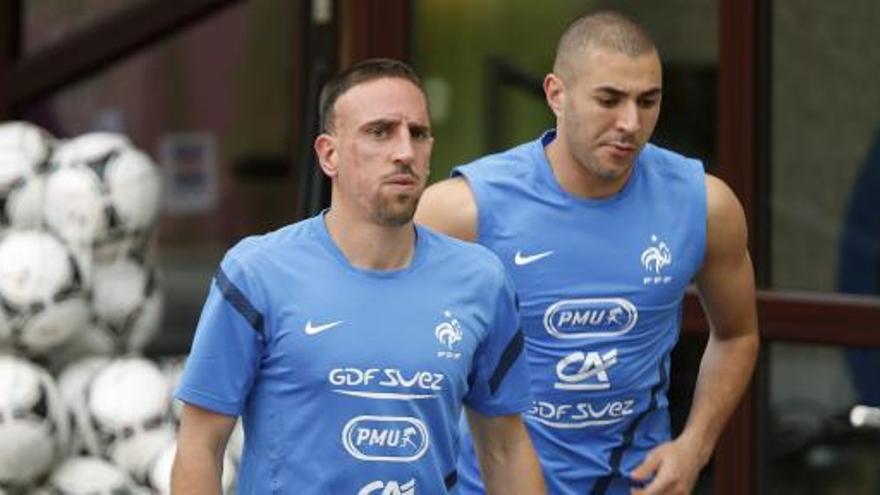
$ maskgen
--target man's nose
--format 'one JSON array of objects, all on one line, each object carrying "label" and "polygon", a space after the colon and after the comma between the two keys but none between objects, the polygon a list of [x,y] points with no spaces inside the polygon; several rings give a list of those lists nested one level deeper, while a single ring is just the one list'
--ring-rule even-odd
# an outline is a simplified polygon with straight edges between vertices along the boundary
[{"label": "man's nose", "polygon": [[393,155],[393,161],[397,163],[410,163],[414,157],[414,149],[413,140],[407,128],[404,127],[397,132],[394,140]]},{"label": "man's nose", "polygon": [[639,110],[636,101],[626,101],[620,108],[617,120],[617,125],[618,129],[627,133],[632,134],[636,133],[640,128]]}]

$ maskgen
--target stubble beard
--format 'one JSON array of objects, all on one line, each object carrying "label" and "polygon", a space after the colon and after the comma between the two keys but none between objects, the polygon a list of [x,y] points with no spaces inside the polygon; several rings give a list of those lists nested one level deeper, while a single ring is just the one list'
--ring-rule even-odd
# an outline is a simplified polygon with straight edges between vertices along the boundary
[{"label": "stubble beard", "polygon": [[582,167],[591,175],[603,181],[615,181],[627,174],[632,167],[632,162],[628,163],[624,166],[606,165],[602,163],[599,157],[594,154],[590,154],[579,161]]},{"label": "stubble beard", "polygon": [[567,119],[567,128],[572,130],[573,132],[567,136],[566,143],[570,154],[577,164],[590,176],[603,181],[613,182],[626,174],[633,164],[631,163],[624,167],[615,166],[614,164],[603,164],[598,154],[601,148],[596,143],[592,143],[581,135],[581,126],[576,122]]},{"label": "stubble beard", "polygon": [[401,227],[412,221],[421,195],[421,191],[415,194],[397,194],[385,196],[379,196],[373,216],[376,223],[384,227]]}]

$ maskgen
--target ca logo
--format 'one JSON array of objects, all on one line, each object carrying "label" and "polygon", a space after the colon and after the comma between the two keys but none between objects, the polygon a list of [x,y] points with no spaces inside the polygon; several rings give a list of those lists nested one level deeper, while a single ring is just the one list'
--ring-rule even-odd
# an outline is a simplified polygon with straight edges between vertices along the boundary
[{"label": "ca logo", "polygon": [[554,388],[565,390],[607,390],[611,386],[607,371],[612,366],[617,363],[617,349],[613,349],[601,355],[597,352],[575,352],[565,357],[559,361],[556,367],[558,382],[554,384]]},{"label": "ca logo", "polygon": [[415,495],[415,480],[412,479],[402,484],[399,484],[395,481],[389,481],[385,482],[377,480],[367,484],[358,493],[358,495]]}]

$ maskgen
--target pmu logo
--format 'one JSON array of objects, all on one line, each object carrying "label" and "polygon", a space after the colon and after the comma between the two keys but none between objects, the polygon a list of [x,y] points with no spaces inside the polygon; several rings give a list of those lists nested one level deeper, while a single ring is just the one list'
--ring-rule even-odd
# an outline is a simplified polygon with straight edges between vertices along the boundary
[{"label": "pmu logo", "polygon": [[621,298],[598,298],[594,299],[585,299],[563,300],[553,304],[546,311],[544,317],[544,327],[549,334],[562,339],[577,339],[595,337],[606,337],[622,335],[632,329],[637,322],[638,314],[636,307],[630,302]]},{"label": "pmu logo", "polygon": [[617,349],[613,349],[601,355],[597,352],[575,352],[565,357],[559,361],[556,367],[558,382],[554,384],[554,388],[562,390],[608,390],[611,386],[608,374],[608,369],[617,363]]},{"label": "pmu logo", "polygon": [[349,454],[358,459],[366,461],[411,462],[417,460],[423,456],[429,447],[429,438],[427,429],[423,422],[418,419],[409,417],[379,416],[359,416],[350,420],[345,426],[342,433],[342,440],[344,447]]},{"label": "pmu logo", "polygon": [[441,345],[445,346],[448,350],[438,351],[438,357],[444,357],[452,359],[457,359],[461,357],[461,352],[454,352],[454,346],[463,339],[463,334],[462,328],[459,322],[448,309],[444,313],[445,320],[435,327],[435,336]]},{"label": "pmu logo", "polygon": [[389,481],[385,482],[377,480],[367,484],[359,491],[357,495],[415,495],[415,479],[411,479],[403,484],[399,484],[395,481]]},{"label": "pmu logo", "polygon": [[651,245],[642,252],[641,257],[641,264],[650,275],[643,277],[643,284],[647,285],[660,284],[664,284],[671,281],[671,277],[662,275],[661,270],[672,263],[672,255],[666,243],[658,239],[657,235],[651,235]]}]

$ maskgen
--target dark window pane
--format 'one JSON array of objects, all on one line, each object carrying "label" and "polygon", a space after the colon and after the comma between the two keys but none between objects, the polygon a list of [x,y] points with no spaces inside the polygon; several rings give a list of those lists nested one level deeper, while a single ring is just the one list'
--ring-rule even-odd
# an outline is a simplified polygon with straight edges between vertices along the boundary
[{"label": "dark window pane", "polygon": [[24,52],[28,54],[55,43],[71,33],[84,29],[94,22],[142,1],[143,0],[25,0],[23,4],[24,24]]},{"label": "dark window pane", "polygon": [[880,270],[880,166],[880,96],[876,83],[880,74],[880,54],[875,34],[880,15],[873,0],[858,0],[844,3],[788,0],[773,1],[772,134],[772,188],[770,202],[772,213],[772,285],[776,288],[834,291],[869,294],[878,292],[878,274]]}]

